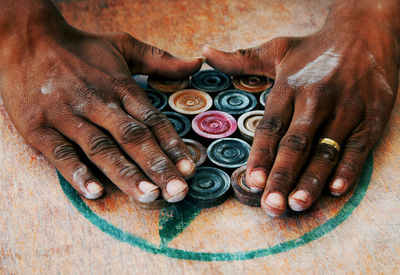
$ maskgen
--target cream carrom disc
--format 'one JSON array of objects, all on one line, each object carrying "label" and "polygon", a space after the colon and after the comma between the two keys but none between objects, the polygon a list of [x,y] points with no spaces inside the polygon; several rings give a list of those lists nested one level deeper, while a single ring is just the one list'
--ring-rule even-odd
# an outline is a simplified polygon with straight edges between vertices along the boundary
[{"label": "cream carrom disc", "polygon": [[183,89],[185,90],[178,91],[172,94],[169,98],[168,102],[171,108],[175,111],[184,114],[189,115],[193,115],[201,113],[210,109],[213,103],[212,98],[206,93],[202,91],[193,89]]},{"label": "cream carrom disc", "polygon": [[255,111],[248,112],[240,116],[238,120],[238,127],[241,134],[244,139],[248,141],[252,141],[253,140],[256,128],[262,117],[265,111],[257,110]]}]

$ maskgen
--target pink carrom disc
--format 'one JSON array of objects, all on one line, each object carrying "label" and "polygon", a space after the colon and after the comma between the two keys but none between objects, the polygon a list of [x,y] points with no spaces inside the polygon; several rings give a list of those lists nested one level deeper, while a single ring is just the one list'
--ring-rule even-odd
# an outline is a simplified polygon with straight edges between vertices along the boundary
[{"label": "pink carrom disc", "polygon": [[192,121],[192,128],[195,133],[202,137],[210,139],[216,139],[228,137],[236,131],[237,127],[237,123],[233,116],[227,113],[220,111],[209,111],[196,115]]}]

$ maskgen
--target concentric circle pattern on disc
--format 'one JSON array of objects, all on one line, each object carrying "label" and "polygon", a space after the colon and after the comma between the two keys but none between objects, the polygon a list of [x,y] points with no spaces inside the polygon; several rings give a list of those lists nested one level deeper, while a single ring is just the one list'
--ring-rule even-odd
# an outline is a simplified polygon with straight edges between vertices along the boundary
[{"label": "concentric circle pattern on disc", "polygon": [[242,91],[238,90],[227,90],[218,94],[214,99],[214,105],[218,110],[226,112],[233,115],[239,115],[251,111],[255,108],[257,104],[257,100],[255,96],[247,92]]},{"label": "concentric circle pattern on disc", "polygon": [[251,76],[243,75],[245,76],[241,76],[235,77],[233,79],[233,84],[236,89],[239,89],[244,91],[251,92],[255,93],[264,91],[272,86],[273,82],[269,79],[267,77],[261,76]]},{"label": "concentric circle pattern on disc", "polygon": [[215,139],[227,137],[233,134],[237,130],[237,125],[236,121],[232,116],[227,113],[219,111],[207,111],[196,116],[192,121],[192,127],[194,132],[203,137],[211,139]]},{"label": "concentric circle pattern on disc", "polygon": [[190,115],[198,114],[202,112],[206,111],[211,108],[212,104],[212,98],[208,94],[204,92],[199,90],[189,89],[185,89],[180,91],[174,92],[169,98],[168,102],[171,108],[175,111],[183,114]]},{"label": "concentric circle pattern on disc", "polygon": [[176,131],[180,137],[182,137],[187,134],[190,130],[190,120],[183,115],[175,112],[162,112],[166,115]]},{"label": "concentric circle pattern on disc", "polygon": [[207,155],[211,162],[221,167],[230,168],[237,168],[246,164],[251,148],[249,144],[244,141],[240,139],[234,138],[226,138],[217,140],[210,144],[207,150]]},{"label": "concentric circle pattern on disc", "polygon": [[147,97],[148,97],[151,104],[159,110],[163,110],[167,104],[167,99],[166,95],[156,90],[152,89],[147,89],[145,90]]},{"label": "concentric circle pattern on disc", "polygon": [[211,167],[198,167],[196,173],[188,182],[189,188],[189,192],[187,198],[190,201],[202,207],[209,207],[217,205],[223,202],[226,198],[227,193],[230,187],[230,179],[227,173],[217,168]]},{"label": "concentric circle pattern on disc", "polygon": [[205,70],[197,73],[192,76],[191,81],[193,87],[200,90],[207,92],[217,92],[222,91],[230,87],[232,82],[231,83],[231,78],[227,75],[221,72],[214,70]]}]

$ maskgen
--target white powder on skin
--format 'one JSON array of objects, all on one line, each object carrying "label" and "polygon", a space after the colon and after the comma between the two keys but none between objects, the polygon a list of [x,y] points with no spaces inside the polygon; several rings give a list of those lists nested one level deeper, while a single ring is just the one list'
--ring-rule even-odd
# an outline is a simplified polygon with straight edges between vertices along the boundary
[{"label": "white powder on skin", "polygon": [[375,77],[382,90],[389,94],[393,96],[393,91],[387,81],[385,75],[386,75],[385,71],[379,64],[375,58],[374,55],[370,54],[369,57],[372,69],[376,70],[375,71]]},{"label": "white powder on skin", "polygon": [[53,85],[52,82],[48,82],[48,83],[42,86],[41,89],[41,93],[45,95],[47,94],[51,94],[52,93],[52,89]]},{"label": "white powder on skin", "polygon": [[291,86],[296,87],[300,87],[300,86],[304,88],[318,82],[322,80],[334,71],[334,69],[338,67],[341,55],[334,52],[332,48],[325,52],[320,56],[304,67],[296,73],[292,75],[287,78],[287,83]]}]

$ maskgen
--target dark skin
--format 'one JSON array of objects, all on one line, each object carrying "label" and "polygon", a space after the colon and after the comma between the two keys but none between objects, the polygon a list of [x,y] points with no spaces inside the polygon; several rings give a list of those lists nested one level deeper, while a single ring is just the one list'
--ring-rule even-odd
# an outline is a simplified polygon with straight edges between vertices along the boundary
[{"label": "dark skin", "polygon": [[[399,29],[400,1],[365,1],[337,1],[333,7],[324,26],[317,32],[305,37],[277,38],[258,47],[229,53],[206,47],[202,50],[208,63],[220,71],[234,75],[264,75],[275,79],[275,84],[267,100],[264,117],[258,126],[247,166],[246,176],[249,186],[264,192],[260,204],[264,211],[271,216],[278,216],[284,213],[288,206],[294,211],[302,211],[310,207],[328,184],[331,195],[340,196],[347,192],[357,181],[367,157],[373,146],[381,135],[388,120],[396,98],[399,72]],[[331,146],[318,144],[319,138],[328,138],[336,141],[341,148],[340,153]]]},{"label": "dark skin", "polygon": [[[160,194],[168,201],[175,202],[184,198],[188,189],[184,179],[195,172],[194,165],[186,148],[167,119],[150,104],[145,94],[131,78],[132,73],[151,74],[174,78],[184,78],[199,70],[203,60],[199,58],[184,60],[178,59],[161,50],[145,44],[126,34],[112,34],[100,35],[83,32],[68,25],[50,1],[0,0],[5,8],[0,11],[0,65],[1,70],[0,87],[1,95],[11,119],[22,136],[37,149],[42,151],[79,193],[88,198],[94,199],[102,196],[103,188],[81,156],[80,151],[126,194],[141,202],[151,202]],[[209,64],[217,69],[232,75],[249,74],[264,75],[275,79],[275,85],[267,100],[265,114],[257,130],[248,163],[247,176],[249,186],[264,191],[261,206],[271,217],[283,214],[288,206],[294,210],[301,211],[310,207],[327,184],[333,195],[341,196],[356,182],[368,154],[382,133],[394,104],[397,90],[399,66],[399,27],[400,2],[395,0],[373,1],[338,1],[333,7],[324,26],[318,32],[306,37],[275,39],[255,48],[228,53],[205,47],[203,52]],[[330,146],[317,144],[322,136],[335,140],[341,147],[340,153]]]}]

